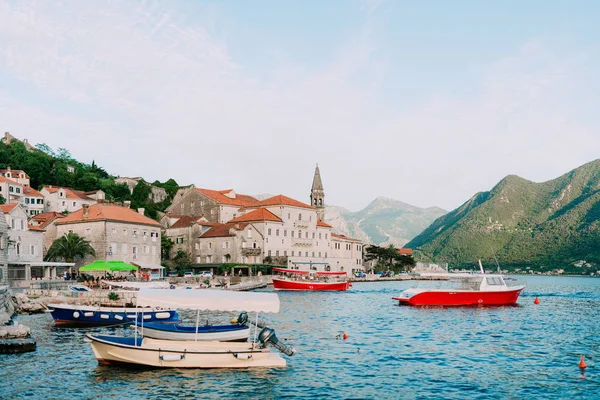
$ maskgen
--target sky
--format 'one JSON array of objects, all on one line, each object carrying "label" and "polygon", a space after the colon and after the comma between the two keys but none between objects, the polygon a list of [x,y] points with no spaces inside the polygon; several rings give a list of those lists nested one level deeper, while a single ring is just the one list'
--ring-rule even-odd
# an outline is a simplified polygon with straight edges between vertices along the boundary
[{"label": "sky", "polygon": [[308,203],[315,165],[320,167],[327,203],[357,211],[380,195],[421,207],[438,206],[450,211],[511,173],[538,182],[550,180],[599,157],[600,131],[600,24],[600,1],[412,1],[342,0],[289,2],[276,0],[234,1],[30,1],[0,0],[0,129],[32,143],[45,143],[54,149],[66,147],[77,160],[89,163],[93,160],[115,176],[143,176],[147,181],[174,179],[180,184],[215,189],[231,189],[247,194],[280,193]]}]

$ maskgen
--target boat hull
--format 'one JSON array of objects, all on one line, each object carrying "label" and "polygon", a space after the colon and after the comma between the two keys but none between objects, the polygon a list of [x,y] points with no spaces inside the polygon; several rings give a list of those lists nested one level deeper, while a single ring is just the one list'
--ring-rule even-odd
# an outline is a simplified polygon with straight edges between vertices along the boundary
[{"label": "boat hull", "polygon": [[50,304],[48,307],[54,320],[56,325],[76,327],[79,326],[107,326],[134,323],[137,315],[138,320],[142,319],[146,322],[155,322],[172,323],[179,322],[179,318],[176,310],[162,309],[145,309],[139,308],[105,307],[81,306],[62,304]]},{"label": "boat hull", "polygon": [[399,296],[392,299],[398,300],[401,305],[424,306],[493,306],[512,305],[516,304],[519,296],[524,287],[520,287],[513,290],[493,291],[463,291],[459,290],[453,291],[431,290],[421,292],[408,297]]},{"label": "boat hull", "polygon": [[91,346],[99,364],[104,365],[132,365],[165,368],[243,368],[266,367],[286,367],[286,361],[279,354],[273,353],[267,348],[252,350],[252,343],[218,342],[207,342],[191,343],[187,341],[169,341],[144,338],[129,338],[110,336],[92,335],[86,335],[91,341]]},{"label": "boat hull", "polygon": [[275,290],[298,291],[344,291],[348,290],[350,282],[349,281],[343,282],[338,282],[328,283],[324,282],[302,281],[297,281],[285,280],[274,278],[272,279]]},{"label": "boat hull", "polygon": [[234,325],[208,326],[199,326],[197,335],[195,326],[183,326],[178,324],[146,323],[142,324],[138,320],[137,327],[138,332],[145,337],[164,340],[191,341],[219,341],[223,342],[232,341],[247,341],[248,339],[250,330],[248,326]]}]

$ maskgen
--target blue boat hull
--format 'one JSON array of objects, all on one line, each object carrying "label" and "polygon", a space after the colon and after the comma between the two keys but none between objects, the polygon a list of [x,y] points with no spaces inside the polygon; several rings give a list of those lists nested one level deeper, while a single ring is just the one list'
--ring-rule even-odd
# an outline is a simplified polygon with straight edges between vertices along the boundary
[{"label": "blue boat hull", "polygon": [[179,316],[175,310],[165,309],[120,308],[118,307],[100,307],[57,305],[49,305],[51,313],[56,325],[65,326],[107,326],[134,323],[136,318],[141,321],[143,317],[144,322],[151,322],[174,323],[180,322]]}]

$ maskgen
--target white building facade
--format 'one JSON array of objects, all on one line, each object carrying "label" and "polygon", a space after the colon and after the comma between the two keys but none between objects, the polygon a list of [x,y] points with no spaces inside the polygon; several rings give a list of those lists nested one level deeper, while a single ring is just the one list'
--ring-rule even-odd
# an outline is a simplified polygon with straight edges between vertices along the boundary
[{"label": "white building facade", "polygon": [[57,213],[67,212],[71,213],[80,210],[84,204],[91,205],[98,203],[95,200],[85,195],[85,193],[70,188],[49,186],[45,186],[39,191],[44,197],[45,203],[44,208],[44,212],[59,212]]}]

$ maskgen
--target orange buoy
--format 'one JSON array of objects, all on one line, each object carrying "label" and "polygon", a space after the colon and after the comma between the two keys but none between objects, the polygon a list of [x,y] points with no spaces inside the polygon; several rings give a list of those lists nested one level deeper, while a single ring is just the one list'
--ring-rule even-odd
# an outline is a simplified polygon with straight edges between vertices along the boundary
[{"label": "orange buoy", "polygon": [[344,331],[343,335],[343,339],[345,340],[349,337],[348,336]]},{"label": "orange buoy", "polygon": [[537,296],[534,301],[534,305],[535,303],[536,305],[540,303],[539,299],[538,298]]},{"label": "orange buoy", "polygon": [[579,367],[580,369],[584,369],[588,367],[587,366],[584,360],[584,356],[581,356],[580,358]]}]

